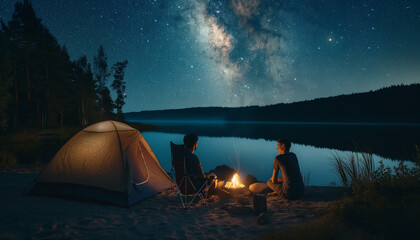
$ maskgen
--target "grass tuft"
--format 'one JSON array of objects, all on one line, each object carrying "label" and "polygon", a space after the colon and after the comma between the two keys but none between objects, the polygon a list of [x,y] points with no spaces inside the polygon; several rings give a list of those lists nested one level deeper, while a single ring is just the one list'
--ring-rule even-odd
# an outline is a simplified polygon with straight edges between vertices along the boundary
[{"label": "grass tuft", "polygon": [[356,184],[372,180],[375,170],[374,162],[373,157],[371,153],[351,153],[347,158],[343,158],[336,153],[333,156],[332,163],[335,172],[340,179],[342,183],[345,187],[351,186]]},{"label": "grass tuft", "polygon": [[262,236],[262,239],[376,239],[417,239],[420,234],[420,204],[420,150],[416,145],[417,155],[413,160],[415,164],[414,168],[409,168],[401,161],[397,167],[385,167],[381,160],[376,170],[373,161],[372,154],[364,153],[360,155],[353,153],[345,159],[334,153],[332,162],[335,171],[340,178],[344,186],[352,187],[352,194],[334,202],[332,206],[324,216],[317,220],[288,229],[279,230]]}]

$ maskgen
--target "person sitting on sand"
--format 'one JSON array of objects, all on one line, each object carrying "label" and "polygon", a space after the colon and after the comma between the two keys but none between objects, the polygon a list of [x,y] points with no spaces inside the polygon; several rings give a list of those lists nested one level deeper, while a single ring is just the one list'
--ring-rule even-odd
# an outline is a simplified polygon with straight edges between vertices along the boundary
[{"label": "person sitting on sand", "polygon": [[[273,190],[276,194],[282,197],[289,199],[297,199],[303,196],[304,190],[304,186],[302,177],[299,166],[298,160],[295,154],[289,151],[292,143],[288,140],[281,138],[277,140],[277,150],[279,155],[275,157],[273,167],[273,174],[271,178],[267,181],[267,186]],[[280,169],[282,177],[277,177]]]},{"label": "person sitting on sand", "polygon": [[200,161],[197,155],[194,154],[194,152],[197,148],[198,144],[198,139],[197,135],[193,134],[188,134],[184,136],[183,140],[186,149],[185,158],[186,171],[193,183],[194,187],[198,190],[207,179],[209,187],[208,191],[208,195],[213,195],[217,183],[213,180],[216,179],[216,174],[212,173],[207,176],[204,172]]}]

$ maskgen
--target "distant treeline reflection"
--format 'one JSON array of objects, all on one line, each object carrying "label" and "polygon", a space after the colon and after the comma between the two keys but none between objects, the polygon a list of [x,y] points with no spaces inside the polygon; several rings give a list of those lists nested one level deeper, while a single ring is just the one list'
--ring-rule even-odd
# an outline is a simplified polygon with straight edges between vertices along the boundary
[{"label": "distant treeline reflection", "polygon": [[346,124],[268,124],[249,123],[201,124],[174,124],[159,122],[161,127],[158,131],[163,132],[184,134],[189,132],[193,132],[200,136],[223,137],[228,137],[230,136],[257,139],[275,140],[281,137],[290,139],[294,143],[309,145],[321,148],[326,148],[349,151],[361,151],[370,152],[378,155],[382,157],[398,160],[410,160],[414,159],[416,152],[415,145],[420,145],[420,126],[412,125],[376,125]]}]

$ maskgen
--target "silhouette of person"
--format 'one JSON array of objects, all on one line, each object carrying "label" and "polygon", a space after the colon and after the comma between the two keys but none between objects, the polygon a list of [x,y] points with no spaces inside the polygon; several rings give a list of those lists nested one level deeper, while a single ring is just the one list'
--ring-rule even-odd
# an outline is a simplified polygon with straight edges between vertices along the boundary
[{"label": "silhouette of person", "polygon": [[204,172],[200,161],[197,155],[194,154],[194,152],[197,148],[198,144],[198,139],[197,135],[193,134],[188,134],[184,136],[183,140],[186,149],[185,158],[186,171],[192,182],[197,191],[203,185],[206,180],[208,180],[208,184],[210,187],[208,190],[208,195],[213,195],[217,183],[213,180],[217,177],[214,173],[210,173],[207,177]]},{"label": "silhouette of person", "polygon": [[[273,173],[271,178],[267,182],[267,186],[273,190],[276,194],[282,197],[289,199],[297,199],[303,196],[304,190],[304,186],[302,177],[299,166],[298,160],[295,154],[289,151],[291,146],[291,142],[289,140],[281,138],[277,140],[277,150],[279,155],[275,157],[273,165]],[[280,170],[282,177],[277,177]]]}]

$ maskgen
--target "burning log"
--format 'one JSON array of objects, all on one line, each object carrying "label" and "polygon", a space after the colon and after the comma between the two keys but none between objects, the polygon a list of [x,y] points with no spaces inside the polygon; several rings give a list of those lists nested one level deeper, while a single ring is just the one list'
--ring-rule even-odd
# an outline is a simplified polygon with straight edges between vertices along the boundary
[{"label": "burning log", "polygon": [[221,181],[219,184],[217,191],[217,195],[221,197],[228,198],[238,198],[246,196],[244,195],[249,195],[249,191],[247,187],[243,184],[240,181],[239,174],[235,173],[230,181]]},{"label": "burning log", "polygon": [[244,188],[245,186],[245,185],[239,182],[239,176],[236,172],[233,177],[231,181],[226,182],[226,183],[224,187],[229,189]]}]

